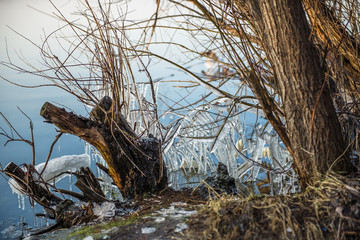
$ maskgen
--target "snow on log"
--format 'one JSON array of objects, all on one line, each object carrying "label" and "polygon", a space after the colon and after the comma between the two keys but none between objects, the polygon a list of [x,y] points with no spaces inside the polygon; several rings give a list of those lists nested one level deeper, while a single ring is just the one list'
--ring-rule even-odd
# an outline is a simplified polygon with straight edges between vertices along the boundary
[{"label": "snow on log", "polygon": [[61,179],[67,175],[64,174],[60,175],[61,173],[68,172],[75,172],[79,171],[81,167],[88,167],[90,164],[90,156],[87,154],[83,154],[79,155],[66,155],[56,158],[49,160],[44,171],[43,170],[45,164],[46,163],[42,163],[35,166],[36,170],[40,173],[43,171],[43,172],[41,176],[44,181],[48,182],[49,180],[57,182]]},{"label": "snow on log", "polygon": [[[43,186],[34,180],[31,168],[27,169],[26,173],[21,167],[20,167],[11,161],[4,169],[5,174],[13,179],[12,181],[9,181],[9,183],[14,192],[22,194],[26,194],[31,197],[42,206],[47,207],[52,205],[56,205],[62,201],[62,199],[52,193],[51,193],[49,189]],[[16,184],[13,184],[15,180]]]}]

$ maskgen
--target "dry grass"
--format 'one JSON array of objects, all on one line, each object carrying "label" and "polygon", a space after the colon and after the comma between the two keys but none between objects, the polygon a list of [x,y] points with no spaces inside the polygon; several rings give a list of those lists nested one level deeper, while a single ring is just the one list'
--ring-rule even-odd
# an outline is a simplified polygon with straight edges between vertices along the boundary
[{"label": "dry grass", "polygon": [[189,221],[190,228],[187,233],[188,239],[358,239],[360,236],[360,204],[359,200],[360,194],[360,176],[352,177],[342,177],[332,173],[316,186],[310,187],[302,194],[282,196],[254,196],[243,199],[231,197],[224,197],[212,201],[201,211]]}]

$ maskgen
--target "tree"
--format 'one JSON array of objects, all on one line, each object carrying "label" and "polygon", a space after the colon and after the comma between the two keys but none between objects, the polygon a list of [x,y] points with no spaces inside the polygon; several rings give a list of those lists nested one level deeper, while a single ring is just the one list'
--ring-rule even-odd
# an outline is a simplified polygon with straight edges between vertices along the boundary
[{"label": "tree", "polygon": [[[121,20],[109,21],[112,5],[111,1],[103,5],[98,1],[95,10],[89,1],[85,0],[82,15],[89,25],[84,25],[69,21],[62,14],[54,5],[60,20],[73,31],[75,37],[66,36],[61,44],[69,44],[65,49],[67,57],[64,59],[52,50],[55,45],[51,41],[60,39],[56,30],[48,36],[41,46],[32,42],[40,51],[43,58],[41,71],[32,65],[27,65],[33,70],[28,71],[18,65],[13,64],[11,60],[0,63],[6,66],[24,72],[43,77],[53,83],[45,86],[55,86],[75,96],[79,101],[92,108],[89,117],[83,117],[67,111],[46,101],[41,109],[40,114],[46,122],[54,124],[60,133],[69,133],[79,137],[90,144],[95,148],[94,152],[104,159],[107,166],[97,164],[100,169],[111,177],[115,186],[119,189],[124,199],[142,198],[145,194],[158,192],[167,188],[167,170],[162,156],[161,135],[162,127],[158,120],[154,84],[150,76],[148,81],[140,85],[135,79],[130,61],[136,54],[125,34],[117,31],[117,27],[121,24]],[[142,71],[148,74],[146,67],[136,56],[142,66]],[[150,94],[146,95],[144,88],[150,88]],[[80,72],[88,71],[88,75],[84,77]],[[80,49],[80,55],[75,56]],[[25,86],[22,82],[19,86]],[[10,172],[9,176],[14,177]],[[20,172],[20,176],[25,175]]]},{"label": "tree", "polygon": [[[303,186],[314,183],[333,166],[333,170],[346,171],[351,168],[351,164],[347,157],[346,148],[342,137],[340,125],[333,105],[328,86],[328,77],[321,66],[319,53],[311,40],[310,30],[301,1],[260,1],[247,1],[250,7],[254,25],[270,63],[273,67],[282,100],[289,143],[288,149],[292,152],[296,171]],[[250,78],[250,85],[254,84]]]},{"label": "tree", "polygon": [[[309,184],[313,184],[329,170],[348,172],[354,169],[349,159],[347,142],[345,142],[341,127],[333,103],[335,92],[331,92],[329,87],[335,77],[333,65],[334,60],[328,58],[327,51],[332,51],[332,57],[337,57],[336,47],[340,47],[343,56],[347,57],[347,67],[352,69],[347,72],[354,73],[355,78],[359,72],[355,70],[359,65],[358,61],[353,59],[359,56],[356,40],[327,7],[325,1],[304,1],[304,6],[301,0],[292,1],[262,0],[248,1],[220,1],[216,3],[212,1],[191,1],[203,14],[208,21],[212,22],[223,41],[222,49],[238,74],[244,76],[248,85],[256,96],[267,118],[279,135],[293,157],[295,170],[298,174],[301,185],[305,188]],[[359,82],[353,79],[350,84],[353,94],[359,94],[355,90]],[[310,17],[313,29],[312,30],[306,16],[305,6]],[[329,33],[338,33],[336,37],[328,38]],[[324,31],[325,27],[325,23],[329,25],[330,31]],[[324,18],[315,14],[319,11],[323,13]],[[341,83],[335,79],[338,88],[341,88]],[[316,41],[318,41],[320,49],[316,48]],[[313,30],[317,35],[312,35]],[[348,75],[347,78],[355,79]],[[341,41],[341,35],[345,40]],[[280,98],[276,99],[276,93]]]}]

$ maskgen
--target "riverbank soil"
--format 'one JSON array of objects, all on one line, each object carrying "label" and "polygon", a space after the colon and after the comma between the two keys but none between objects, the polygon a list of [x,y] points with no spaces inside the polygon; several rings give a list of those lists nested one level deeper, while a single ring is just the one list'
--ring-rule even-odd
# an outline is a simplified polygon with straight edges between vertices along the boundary
[{"label": "riverbank soil", "polygon": [[133,212],[126,216],[109,219],[99,219],[93,223],[65,230],[60,230],[40,236],[32,237],[28,239],[158,239],[360,239],[360,175],[343,177],[332,173],[316,186],[310,187],[303,193],[294,195],[278,196],[261,195],[244,198],[224,195],[216,199],[206,200],[194,191],[189,189],[178,191],[167,189],[157,195],[148,196],[132,204]]},{"label": "riverbank soil", "polygon": [[344,177],[332,174],[316,186],[308,187],[304,193],[291,196],[259,196],[249,197],[245,199],[239,199],[232,197],[219,199],[211,202],[195,215],[193,215],[187,223],[190,227],[185,232],[187,239],[360,239],[360,175]]},{"label": "riverbank soil", "polygon": [[135,201],[127,204],[128,208],[124,210],[131,212],[130,214],[121,217],[109,218],[104,218],[98,219],[90,223],[68,229],[62,229],[37,236],[28,237],[27,240],[50,239],[85,239],[89,240],[102,239],[171,239],[177,238],[181,239],[185,237],[183,232],[188,226],[186,223],[190,216],[194,214],[204,206],[207,202],[204,197],[195,192],[191,189],[184,189],[180,191],[176,191],[171,189],[167,189],[155,195],[149,195],[140,200]]}]

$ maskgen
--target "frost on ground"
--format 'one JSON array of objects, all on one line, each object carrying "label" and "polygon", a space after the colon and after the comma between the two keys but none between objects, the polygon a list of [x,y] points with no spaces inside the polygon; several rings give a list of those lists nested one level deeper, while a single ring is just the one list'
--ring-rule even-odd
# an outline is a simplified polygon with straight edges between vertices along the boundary
[{"label": "frost on ground", "polygon": [[147,234],[154,233],[156,230],[156,228],[152,227],[145,227],[141,229],[141,233],[143,234]]},{"label": "frost on ground", "polygon": [[179,223],[176,225],[176,229],[173,231],[177,232],[181,232],[189,227],[188,226],[186,223]]}]

